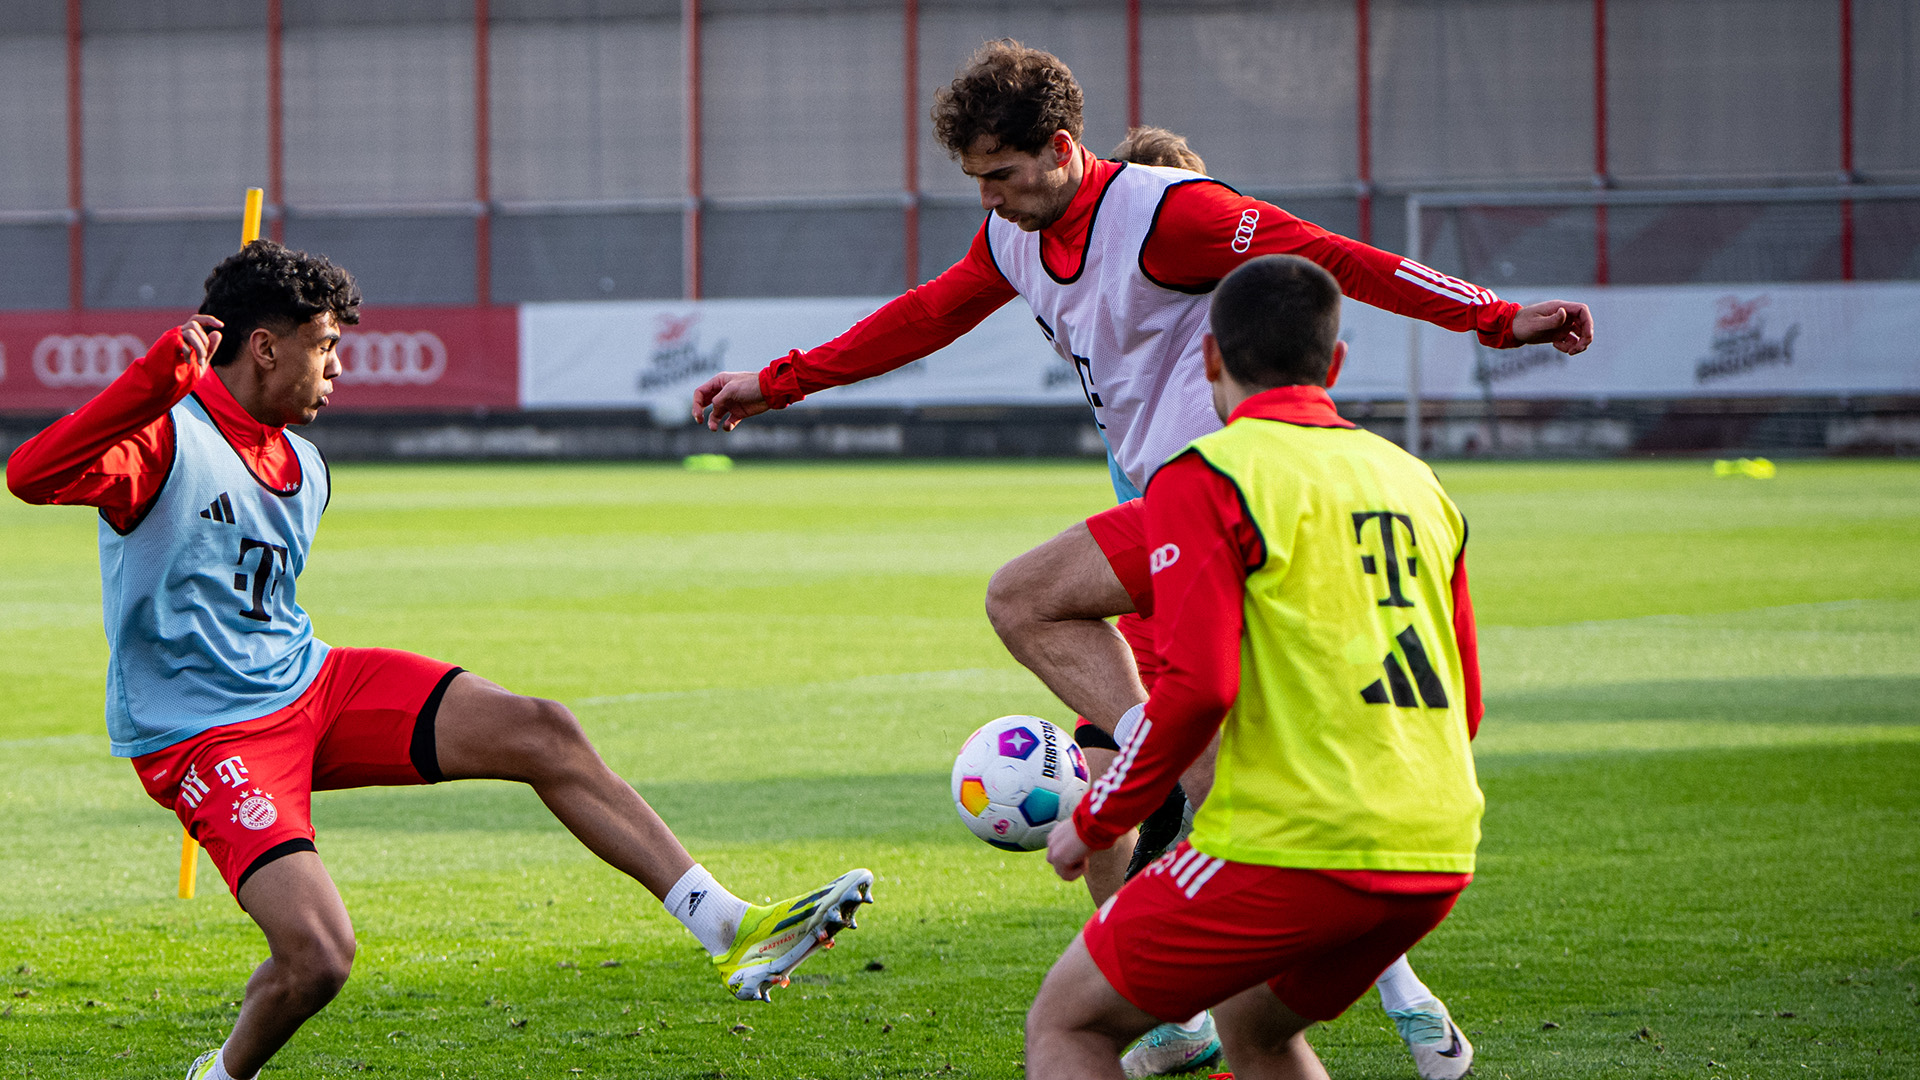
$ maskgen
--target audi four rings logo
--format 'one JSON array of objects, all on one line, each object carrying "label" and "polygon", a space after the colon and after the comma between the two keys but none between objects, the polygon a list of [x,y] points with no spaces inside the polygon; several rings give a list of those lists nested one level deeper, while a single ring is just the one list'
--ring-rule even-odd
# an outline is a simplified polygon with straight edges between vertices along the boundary
[{"label": "audi four rings logo", "polygon": [[89,335],[49,335],[38,342],[31,359],[31,366],[41,384],[48,387],[103,386],[111,382],[146,350],[144,343],[132,335],[93,334]]},{"label": "audi four rings logo", "polygon": [[1242,214],[1231,244],[1232,250],[1236,253],[1245,253],[1250,249],[1254,232],[1259,216],[1258,210],[1250,208]]},{"label": "audi four rings logo", "polygon": [[382,384],[427,385],[437,382],[445,372],[447,361],[446,348],[442,340],[430,331],[411,332],[353,332],[344,334],[337,348],[342,366],[341,382],[351,384]]},{"label": "audi four rings logo", "polygon": [[[408,332],[357,332],[344,334],[338,348],[342,368],[341,383],[369,385],[427,385],[437,382],[445,373],[448,351],[440,338],[429,331]],[[46,336],[36,345],[30,364],[41,385],[51,388],[108,385],[147,349],[143,340],[129,334],[85,334]]]}]

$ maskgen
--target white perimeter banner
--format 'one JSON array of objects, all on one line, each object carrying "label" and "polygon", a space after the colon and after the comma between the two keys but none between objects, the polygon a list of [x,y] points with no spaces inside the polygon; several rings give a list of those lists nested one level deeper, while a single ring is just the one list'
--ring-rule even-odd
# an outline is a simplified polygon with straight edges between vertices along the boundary
[{"label": "white perimeter banner", "polygon": [[[1472,335],[1451,333],[1348,300],[1342,331],[1352,350],[1334,397],[1346,400],[1404,398],[1411,331],[1419,332],[1422,394],[1430,399],[1499,398],[1561,399],[1920,393],[1920,283],[1743,286],[1577,287],[1512,293],[1506,298],[1526,303],[1556,295],[1592,306],[1598,332],[1592,349],[1571,358],[1545,345],[1500,351],[1481,347]],[[533,303],[520,308],[520,400],[524,408],[646,408],[666,423],[687,419],[691,390],[717,370],[755,370],[795,348],[810,348],[836,336],[886,302],[886,298]],[[825,407],[964,405],[1073,405],[1086,400],[1075,371],[1047,345],[1024,302],[1015,301],[947,348],[881,377],[811,395],[807,403]]]},{"label": "white perimeter banner", "polygon": [[[741,300],[538,303],[523,305],[521,317],[521,402],[523,408],[647,408],[663,423],[690,421],[691,391],[717,371],[758,369],[796,348],[808,349],[834,338],[891,298]],[[882,376],[809,395],[806,402],[824,407],[913,406],[943,404],[1084,405],[1085,396],[1073,367],[1060,359],[1043,337],[1023,300],[1004,306],[954,344]]]},{"label": "white perimeter banner", "polygon": [[[1593,308],[1596,340],[1586,352],[1570,357],[1542,344],[1501,351],[1480,346],[1476,337],[1420,325],[1421,395],[1433,399],[1477,398],[1560,399],[1892,394],[1920,392],[1920,283],[1894,283],[1573,287],[1508,293],[1504,298],[1525,304],[1551,298],[1583,301]],[[1400,399],[1406,396],[1410,320],[1348,301],[1342,325],[1352,352],[1334,396],[1343,399]]]}]

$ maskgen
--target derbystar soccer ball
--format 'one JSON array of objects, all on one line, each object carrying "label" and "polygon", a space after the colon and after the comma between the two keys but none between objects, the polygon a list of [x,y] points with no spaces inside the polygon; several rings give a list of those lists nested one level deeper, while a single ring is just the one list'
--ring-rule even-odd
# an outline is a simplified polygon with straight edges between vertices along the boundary
[{"label": "derbystar soccer ball", "polygon": [[997,719],[981,727],[966,740],[955,762],[951,779],[952,798],[962,821],[982,840],[1004,850],[1027,851],[1044,847],[1054,823],[1068,819],[1088,786],[1089,775],[1083,754],[1070,735],[1048,721],[1036,717],[1017,715]]}]

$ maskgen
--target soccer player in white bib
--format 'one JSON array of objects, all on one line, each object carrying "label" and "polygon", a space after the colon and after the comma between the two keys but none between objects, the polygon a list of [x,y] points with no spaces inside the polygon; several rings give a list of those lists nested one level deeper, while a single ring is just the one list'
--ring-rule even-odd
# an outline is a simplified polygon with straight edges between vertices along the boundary
[{"label": "soccer player in white bib", "polygon": [[[881,375],[950,344],[1015,296],[1025,299],[1059,356],[1075,367],[1108,452],[1115,493],[1122,502],[1138,498],[1155,469],[1190,441],[1220,428],[1204,373],[1202,346],[1209,292],[1244,261],[1266,254],[1302,255],[1332,273],[1346,296],[1477,337],[1493,348],[1545,342],[1571,355],[1590,345],[1594,322],[1584,304],[1556,300],[1520,307],[1479,286],[1325,230],[1197,172],[1100,160],[1081,145],[1082,93],[1068,67],[1048,53],[1005,39],[985,44],[937,96],[932,115],[937,136],[979,188],[986,217],[965,257],[932,281],[897,298],[830,342],[777,359],[759,371],[722,372],[695,389],[692,415],[717,431],[821,389]],[[1382,997],[1427,1080],[1450,1080],[1466,1071],[1470,1055],[1434,1058],[1421,1048],[1447,1044],[1454,1027],[1442,1004],[1402,960],[1381,976]],[[1191,1030],[1168,1024],[1142,1042],[1161,1062],[1129,1064],[1155,1070],[1191,1067],[1218,1046],[1209,1021],[1196,1017]],[[1132,848],[1125,840],[1095,857],[1086,877],[1097,904],[1120,885]],[[1112,761],[1111,734],[1120,710],[1085,715],[1095,730],[1078,735],[1095,770]],[[1181,780],[1190,798],[1201,801],[1212,775],[1205,756]],[[1149,682],[1156,664],[1141,634],[1134,634],[1135,653]]]},{"label": "soccer player in white bib", "polygon": [[336,350],[344,326],[358,321],[359,290],[347,273],[324,259],[257,240],[212,271],[200,313],[167,333],[98,396],[17,448],[7,464],[8,487],[26,502],[97,506],[108,662],[106,716],[113,754],[130,759],[145,789],[203,845],[238,902],[262,929],[271,955],[249,979],[237,1022],[224,1044],[193,1062],[187,1080],[251,1078],[346,983],[355,951],[354,927],[320,856],[309,814],[313,790],[486,778],[526,782],[582,844],[648,889],[698,938],[735,997],[761,1000],[871,900],[871,872],[853,869],[819,889],[763,907],[742,902],[696,863],[643,798],[603,762],[570,712],[558,703],[514,694],[452,664],[397,650],[331,647],[319,640],[294,594],[332,488],[328,468],[314,445],[286,428],[313,422],[342,371]]}]

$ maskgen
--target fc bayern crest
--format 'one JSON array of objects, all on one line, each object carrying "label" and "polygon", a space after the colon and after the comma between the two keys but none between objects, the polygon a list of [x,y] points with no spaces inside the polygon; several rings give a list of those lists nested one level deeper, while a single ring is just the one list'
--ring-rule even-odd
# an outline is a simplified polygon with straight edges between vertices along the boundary
[{"label": "fc bayern crest", "polygon": [[257,788],[243,799],[233,803],[234,814],[230,819],[248,829],[258,831],[272,826],[277,820],[278,814],[272,796]]}]

